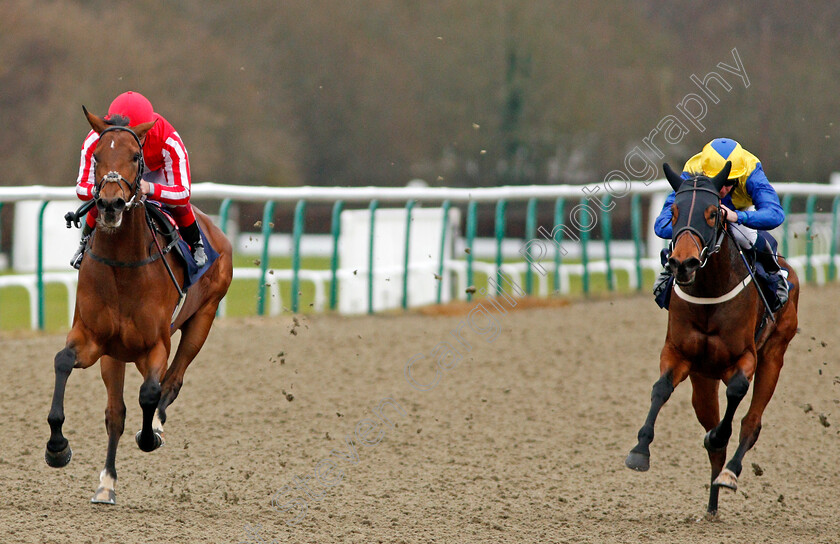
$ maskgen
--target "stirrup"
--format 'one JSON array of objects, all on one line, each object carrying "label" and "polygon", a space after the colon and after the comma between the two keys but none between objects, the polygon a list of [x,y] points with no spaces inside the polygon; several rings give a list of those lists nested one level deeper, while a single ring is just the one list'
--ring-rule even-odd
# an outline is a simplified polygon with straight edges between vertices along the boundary
[{"label": "stirrup", "polygon": [[192,247],[192,255],[196,263],[199,268],[203,267],[207,261],[207,257],[204,248],[203,242],[199,239]]},{"label": "stirrup", "polygon": [[70,264],[74,269],[79,270],[81,263],[83,259],[86,248],[90,235],[82,237],[80,244],[76,252],[71,259]]},{"label": "stirrup", "polygon": [[779,279],[775,293],[777,301],[773,310],[774,312],[780,310],[787,302],[789,298],[789,286],[787,280],[787,274],[780,270],[779,272],[773,275],[778,275]]}]

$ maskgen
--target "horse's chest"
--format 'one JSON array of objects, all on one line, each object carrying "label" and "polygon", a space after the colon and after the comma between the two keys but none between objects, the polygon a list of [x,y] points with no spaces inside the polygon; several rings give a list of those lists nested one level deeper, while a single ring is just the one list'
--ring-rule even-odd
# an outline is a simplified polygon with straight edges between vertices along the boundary
[{"label": "horse's chest", "polygon": [[693,333],[687,335],[680,344],[679,349],[682,353],[692,364],[692,368],[698,371],[714,373],[719,369],[725,369],[732,365],[744,351],[745,347],[741,341],[718,334]]},{"label": "horse's chest", "polygon": [[108,347],[106,352],[141,352],[154,343],[161,334],[161,323],[165,321],[168,326],[168,319],[158,309],[146,307],[123,307],[124,301],[114,301],[117,305],[100,305],[90,308],[83,308],[81,314],[89,330],[94,331],[100,343]]}]

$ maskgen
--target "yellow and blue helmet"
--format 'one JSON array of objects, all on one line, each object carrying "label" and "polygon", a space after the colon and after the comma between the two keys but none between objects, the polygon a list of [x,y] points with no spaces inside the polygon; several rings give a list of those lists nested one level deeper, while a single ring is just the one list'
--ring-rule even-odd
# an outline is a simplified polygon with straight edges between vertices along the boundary
[{"label": "yellow and blue helmet", "polygon": [[728,179],[740,178],[747,173],[746,153],[738,142],[732,139],[724,138],[719,138],[711,141],[704,147],[700,155],[700,165],[705,175],[709,177],[714,177],[722,170],[727,161],[732,162],[732,167]]}]

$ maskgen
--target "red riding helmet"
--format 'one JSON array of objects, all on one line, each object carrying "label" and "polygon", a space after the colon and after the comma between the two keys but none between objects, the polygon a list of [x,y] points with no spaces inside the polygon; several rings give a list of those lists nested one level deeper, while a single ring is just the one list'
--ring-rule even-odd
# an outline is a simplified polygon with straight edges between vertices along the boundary
[{"label": "red riding helmet", "polygon": [[151,103],[146,97],[139,93],[130,91],[118,95],[110,105],[106,118],[109,118],[113,115],[121,115],[129,118],[129,125],[134,126],[154,120],[154,111]]}]

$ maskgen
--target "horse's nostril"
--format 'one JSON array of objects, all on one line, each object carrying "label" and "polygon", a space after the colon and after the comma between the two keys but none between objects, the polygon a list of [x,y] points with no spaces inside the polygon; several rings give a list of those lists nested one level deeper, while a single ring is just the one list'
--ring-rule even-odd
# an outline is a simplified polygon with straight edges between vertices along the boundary
[{"label": "horse's nostril", "polygon": [[124,210],[127,205],[126,201],[122,198],[108,199],[101,198],[96,201],[96,205],[99,210],[103,212],[110,213],[118,213]]},{"label": "horse's nostril", "polygon": [[699,268],[700,264],[700,260],[694,257],[689,257],[691,258],[686,259],[683,264],[687,270],[691,271]]}]

